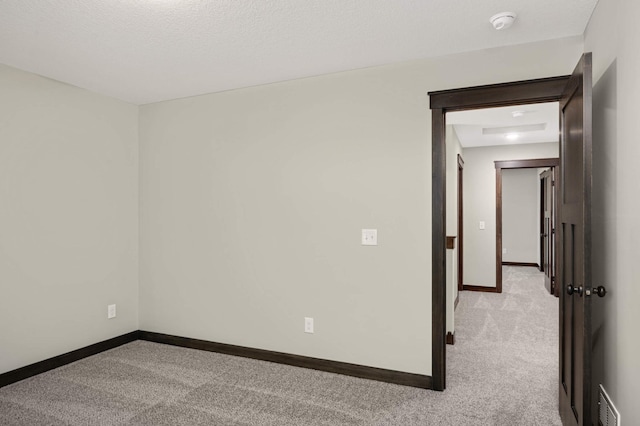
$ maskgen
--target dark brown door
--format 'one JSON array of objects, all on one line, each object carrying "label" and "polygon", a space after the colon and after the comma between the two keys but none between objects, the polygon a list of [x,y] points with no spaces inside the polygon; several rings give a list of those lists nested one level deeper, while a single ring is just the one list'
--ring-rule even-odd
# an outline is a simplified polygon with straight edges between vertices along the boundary
[{"label": "dark brown door", "polygon": [[591,252],[591,206],[592,122],[591,106],[592,100],[591,54],[586,52],[581,59],[565,88],[560,104],[561,133],[560,152],[561,163],[559,177],[560,182],[558,198],[559,219],[558,230],[558,257],[557,284],[560,290],[560,389],[559,402],[560,412],[564,425],[592,425],[590,406],[591,402],[591,286],[590,260]]},{"label": "dark brown door", "polygon": [[551,169],[544,172],[540,175],[541,183],[541,227],[540,242],[541,262],[540,269],[545,273],[545,286],[550,293],[554,295],[553,250],[553,229],[554,225],[553,216],[553,173]]},{"label": "dark brown door", "polygon": [[463,174],[464,162],[459,153],[457,157],[458,163],[458,167],[457,180],[458,184],[457,195],[458,204],[457,219],[457,226],[458,230],[457,234],[458,244],[458,291],[463,291],[463,216]]}]

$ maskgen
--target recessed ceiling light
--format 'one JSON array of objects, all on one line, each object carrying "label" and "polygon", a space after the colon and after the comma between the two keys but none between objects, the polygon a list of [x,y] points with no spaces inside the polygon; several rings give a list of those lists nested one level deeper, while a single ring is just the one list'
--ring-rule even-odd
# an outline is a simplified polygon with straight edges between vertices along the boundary
[{"label": "recessed ceiling light", "polygon": [[509,141],[514,141],[518,139],[519,135],[516,133],[510,133],[505,135],[506,139],[511,140]]},{"label": "recessed ceiling light", "polygon": [[482,128],[482,135],[501,134],[503,135],[508,134],[520,134],[526,132],[544,131],[547,127],[547,123],[540,123],[534,124],[512,126],[500,127]]}]

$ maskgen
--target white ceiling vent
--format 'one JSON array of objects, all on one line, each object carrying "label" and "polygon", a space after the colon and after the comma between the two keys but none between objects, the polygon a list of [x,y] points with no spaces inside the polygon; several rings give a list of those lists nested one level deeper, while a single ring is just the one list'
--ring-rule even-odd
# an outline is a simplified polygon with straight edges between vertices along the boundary
[{"label": "white ceiling vent", "polygon": [[620,416],[618,411],[613,404],[611,400],[601,384],[600,383],[599,390],[599,399],[598,403],[599,407],[599,418],[601,426],[620,426]]}]

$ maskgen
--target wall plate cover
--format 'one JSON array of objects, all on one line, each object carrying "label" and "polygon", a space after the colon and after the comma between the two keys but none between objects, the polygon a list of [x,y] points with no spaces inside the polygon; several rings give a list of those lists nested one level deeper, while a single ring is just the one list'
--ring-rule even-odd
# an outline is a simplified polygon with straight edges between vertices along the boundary
[{"label": "wall plate cover", "polygon": [[304,325],[304,329],[305,333],[314,333],[314,322],[313,318],[307,317],[305,317],[304,320],[305,320]]},{"label": "wall plate cover", "polygon": [[362,245],[377,245],[377,229],[362,229]]}]

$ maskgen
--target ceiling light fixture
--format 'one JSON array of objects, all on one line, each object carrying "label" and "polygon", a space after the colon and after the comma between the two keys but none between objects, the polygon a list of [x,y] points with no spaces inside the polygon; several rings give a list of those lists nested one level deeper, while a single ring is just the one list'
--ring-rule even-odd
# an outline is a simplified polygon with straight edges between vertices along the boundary
[{"label": "ceiling light fixture", "polygon": [[516,133],[510,133],[505,135],[506,139],[511,140],[509,141],[514,141],[518,139],[519,135]]},{"label": "ceiling light fixture", "polygon": [[526,111],[518,110],[516,111],[512,111],[512,117],[514,118],[518,118],[524,116],[525,112]]},{"label": "ceiling light fixture", "polygon": [[511,27],[515,20],[517,16],[514,12],[502,12],[491,17],[490,20],[491,23],[496,30],[502,30]]},{"label": "ceiling light fixture", "polygon": [[540,123],[536,124],[532,124],[513,126],[482,128],[482,134],[485,135],[498,134],[502,134],[502,135],[515,133],[520,134],[526,132],[530,132],[543,131],[547,128],[547,123]]}]

